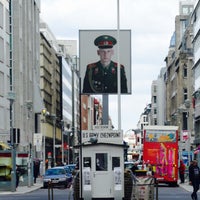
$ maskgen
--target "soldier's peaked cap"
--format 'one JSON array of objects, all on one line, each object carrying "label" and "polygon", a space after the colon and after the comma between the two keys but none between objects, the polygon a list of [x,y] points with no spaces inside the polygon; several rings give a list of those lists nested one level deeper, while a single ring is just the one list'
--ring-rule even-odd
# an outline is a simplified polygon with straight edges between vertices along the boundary
[{"label": "soldier's peaked cap", "polygon": [[94,44],[100,48],[100,49],[105,48],[112,48],[117,42],[115,38],[109,35],[102,35],[98,37],[94,40]]}]

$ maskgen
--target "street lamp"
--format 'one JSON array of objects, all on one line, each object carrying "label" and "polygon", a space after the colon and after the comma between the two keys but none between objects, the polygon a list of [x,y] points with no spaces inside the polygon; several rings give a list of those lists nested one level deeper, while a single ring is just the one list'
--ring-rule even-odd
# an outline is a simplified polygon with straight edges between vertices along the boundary
[{"label": "street lamp", "polygon": [[70,154],[70,143],[69,145],[70,141],[70,135],[73,134],[73,130],[68,129],[71,127],[69,126],[71,125],[67,124],[67,130],[64,131],[64,134],[67,135],[68,150],[67,153],[67,163],[70,164],[70,158],[69,160]]},{"label": "street lamp", "polygon": [[190,137],[191,135],[190,130],[191,132],[190,128],[189,113],[190,105],[191,103],[189,99],[186,99],[184,103],[185,106],[187,110],[187,117],[186,115],[187,119],[187,124],[188,134],[188,138],[187,142],[188,144],[187,143],[188,157],[188,165],[190,165]]},{"label": "street lamp", "polygon": [[56,125],[55,127],[56,123],[56,116],[57,115],[53,114],[52,113],[51,118],[53,122],[53,161],[54,167],[56,165],[56,161],[55,150],[55,144],[56,130]]},{"label": "street lamp", "polygon": [[[28,134],[28,137],[32,139],[29,139],[29,151],[28,166],[28,187],[32,187],[30,186],[33,185],[33,181],[32,176],[33,178],[32,174],[33,176],[33,169],[32,165],[33,167],[32,158],[33,157],[32,148],[33,138],[29,136],[32,136],[32,134]],[[33,102],[29,100],[26,101],[27,113],[28,111],[27,115],[28,125],[28,130],[33,130],[30,127],[30,120],[31,116],[30,114],[32,110]]]},{"label": "street lamp", "polygon": [[11,190],[12,192],[16,191],[16,152],[14,143],[13,138],[14,140],[13,135],[13,105],[15,98],[15,93],[11,91],[9,93],[8,91],[8,96],[7,98],[10,102],[10,134],[11,150],[12,165],[11,178]]},{"label": "street lamp", "polygon": [[43,110],[42,108],[41,115],[42,113],[42,118],[41,120],[43,124],[42,128],[43,136],[43,157],[42,155],[43,161],[43,174],[45,174],[46,164],[46,117],[50,115],[50,114],[45,107]]},{"label": "street lamp", "polygon": [[64,162],[64,120],[61,120],[61,132],[62,136],[61,134],[62,140],[61,144],[62,154],[62,165]]}]

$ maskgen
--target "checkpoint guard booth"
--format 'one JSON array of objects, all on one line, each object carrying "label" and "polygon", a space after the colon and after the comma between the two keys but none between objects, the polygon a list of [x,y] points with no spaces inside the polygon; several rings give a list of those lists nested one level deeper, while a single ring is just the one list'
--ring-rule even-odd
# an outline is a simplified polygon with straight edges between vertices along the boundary
[{"label": "checkpoint guard booth", "polygon": [[124,196],[124,148],[122,135],[122,131],[105,129],[101,129],[97,130],[90,130],[82,131],[82,143],[81,148],[82,154],[81,167],[82,177],[82,181],[80,181],[80,187],[82,190],[82,199],[87,200],[105,199],[110,200],[122,200]]}]

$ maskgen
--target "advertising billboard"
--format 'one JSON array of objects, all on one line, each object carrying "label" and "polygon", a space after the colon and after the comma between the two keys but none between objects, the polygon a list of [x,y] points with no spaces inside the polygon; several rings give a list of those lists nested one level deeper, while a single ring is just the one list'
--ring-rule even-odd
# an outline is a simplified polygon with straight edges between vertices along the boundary
[{"label": "advertising billboard", "polygon": [[[119,38],[117,30],[79,30],[79,46],[80,68],[81,86],[81,90],[82,94],[118,94],[118,67],[120,66],[121,84],[121,94],[131,94],[131,30],[119,30]],[[119,55],[118,52],[118,46],[119,44]],[[118,63],[119,60],[120,65]]]}]

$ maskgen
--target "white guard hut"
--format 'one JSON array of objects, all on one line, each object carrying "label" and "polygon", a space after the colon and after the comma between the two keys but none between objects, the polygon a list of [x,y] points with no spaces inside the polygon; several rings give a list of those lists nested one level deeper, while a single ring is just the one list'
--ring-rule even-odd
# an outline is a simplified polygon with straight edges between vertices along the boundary
[{"label": "white guard hut", "polygon": [[81,166],[80,170],[82,171],[82,181],[80,181],[80,188],[82,188],[82,199],[89,200],[103,199],[108,200],[122,200],[124,196],[124,147],[123,142],[122,131],[113,130],[105,129],[98,129],[92,130],[82,131],[82,146],[81,144],[82,158]]}]

